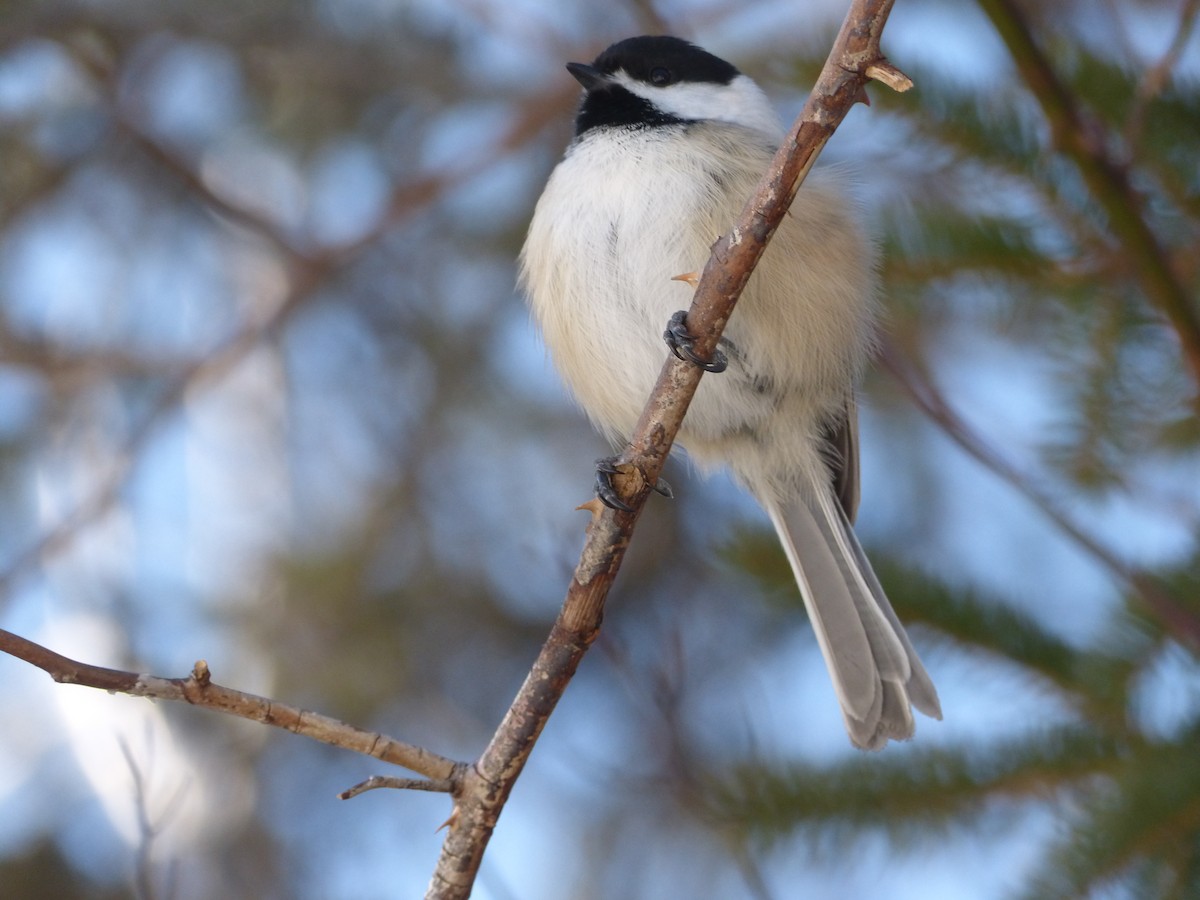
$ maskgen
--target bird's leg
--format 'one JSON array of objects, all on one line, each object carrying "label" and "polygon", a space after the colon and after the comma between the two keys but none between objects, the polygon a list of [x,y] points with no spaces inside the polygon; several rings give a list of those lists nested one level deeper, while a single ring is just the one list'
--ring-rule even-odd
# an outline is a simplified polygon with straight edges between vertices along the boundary
[{"label": "bird's leg", "polygon": [[695,341],[686,325],[686,311],[680,310],[671,317],[663,337],[674,355],[681,360],[691,363],[709,373],[719,373],[725,371],[728,365],[727,356],[719,349],[714,350],[712,358],[708,360],[703,359],[696,354],[693,348]]},{"label": "bird's leg", "polygon": [[[631,512],[632,508],[622,500],[613,482],[613,476],[627,473],[628,464],[621,462],[620,456],[610,456],[596,460],[596,481],[595,488],[597,497],[609,508],[620,511]],[[673,499],[673,492],[668,483],[660,477],[652,489],[669,499]]]}]

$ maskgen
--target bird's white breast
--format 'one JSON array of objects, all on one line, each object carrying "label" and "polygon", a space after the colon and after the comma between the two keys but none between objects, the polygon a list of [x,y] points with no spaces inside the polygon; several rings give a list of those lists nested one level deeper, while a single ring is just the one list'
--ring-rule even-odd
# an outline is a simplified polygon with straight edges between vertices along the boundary
[{"label": "bird's white breast", "polygon": [[[761,133],[726,124],[706,122],[644,129],[598,129],[574,143],[552,175],[537,206],[522,255],[522,279],[533,312],[560,373],[592,420],[613,438],[628,437],[667,355],[662,333],[671,314],[690,305],[691,288],[671,277],[703,269],[713,242],[731,226],[768,165],[773,149]],[[680,439],[695,455],[730,455],[722,444],[782,427],[813,428],[817,418],[840,405],[869,347],[874,299],[873,253],[856,228],[848,203],[832,179],[811,176],[750,281],[725,333],[737,350],[729,372],[703,379]]]}]

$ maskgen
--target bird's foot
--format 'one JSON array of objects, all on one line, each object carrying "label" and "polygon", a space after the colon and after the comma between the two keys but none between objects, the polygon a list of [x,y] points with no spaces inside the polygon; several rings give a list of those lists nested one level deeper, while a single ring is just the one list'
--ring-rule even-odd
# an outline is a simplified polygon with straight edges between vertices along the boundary
[{"label": "bird's foot", "polygon": [[[603,457],[596,461],[596,496],[609,508],[620,511],[631,512],[633,508],[622,499],[613,481],[614,476],[621,475],[630,476],[630,464],[622,462],[619,456]],[[669,484],[664,479],[659,478],[653,488],[658,493],[671,500],[674,496]]]},{"label": "bird's foot", "polygon": [[719,373],[725,371],[728,365],[727,356],[719,349],[714,350],[712,359],[706,360],[697,355],[693,349],[695,341],[686,324],[686,311],[681,310],[672,315],[663,337],[674,355],[681,360],[691,363],[709,373]]}]

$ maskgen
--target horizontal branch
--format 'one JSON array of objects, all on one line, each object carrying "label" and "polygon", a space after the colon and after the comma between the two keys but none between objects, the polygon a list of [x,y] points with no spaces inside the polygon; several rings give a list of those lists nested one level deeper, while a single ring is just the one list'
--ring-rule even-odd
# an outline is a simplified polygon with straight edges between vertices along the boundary
[{"label": "horizontal branch", "polygon": [[185,678],[168,678],[113,669],[78,662],[13,633],[0,629],[0,651],[27,662],[47,672],[56,682],[83,686],[157,700],[179,701],[268,725],[409,769],[437,782],[458,782],[465,765],[379,733],[366,731],[325,715],[219,685],[213,682],[206,661],[196,662],[191,673]]},{"label": "horizontal branch", "polygon": [[431,792],[454,793],[459,783],[459,779],[433,779],[429,780],[383,776],[371,776],[371,777],[339,794],[339,799],[350,799],[372,790],[381,789],[417,790]]}]

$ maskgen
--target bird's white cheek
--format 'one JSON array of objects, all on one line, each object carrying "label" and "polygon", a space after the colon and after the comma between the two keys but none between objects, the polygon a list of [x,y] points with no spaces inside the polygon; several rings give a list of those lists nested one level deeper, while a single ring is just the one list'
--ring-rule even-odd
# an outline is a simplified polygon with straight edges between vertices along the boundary
[{"label": "bird's white cheek", "polygon": [[727,85],[692,82],[682,82],[664,87],[656,87],[634,79],[620,71],[615,79],[630,92],[645,99],[662,111],[685,120],[723,122],[755,130],[776,141],[783,135],[783,128],[779,118],[768,98],[753,80],[741,74]]}]

